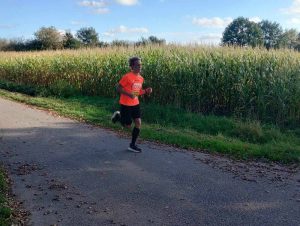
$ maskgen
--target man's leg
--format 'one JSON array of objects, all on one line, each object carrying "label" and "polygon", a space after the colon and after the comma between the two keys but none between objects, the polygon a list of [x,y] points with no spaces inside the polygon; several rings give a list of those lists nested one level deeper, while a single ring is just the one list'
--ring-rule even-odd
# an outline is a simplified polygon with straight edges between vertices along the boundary
[{"label": "man's leg", "polygon": [[132,131],[132,138],[129,148],[128,146],[128,150],[134,152],[139,153],[143,150],[136,145],[136,141],[139,135],[140,131],[141,119],[139,118],[135,119],[134,118],[135,124],[135,125]]},{"label": "man's leg", "polygon": [[134,118],[135,125],[132,131],[132,138],[131,145],[136,146],[136,141],[138,137],[140,132],[141,122],[141,118],[136,118],[135,120]]},{"label": "man's leg", "polygon": [[132,140],[130,145],[129,150],[134,150],[135,152],[139,152],[143,151],[136,145],[136,141],[139,135],[141,126],[141,116],[140,105],[135,105],[137,106],[133,106],[132,109],[131,115],[134,120],[134,123],[135,125],[132,131]]},{"label": "man's leg", "polygon": [[130,106],[120,105],[120,122],[123,127],[128,128],[130,129],[131,127],[132,122],[131,115],[131,110]]},{"label": "man's leg", "polygon": [[115,123],[121,120],[121,116],[120,111],[115,111],[112,116],[111,119],[112,122]]},{"label": "man's leg", "polygon": [[[132,139],[130,144],[127,150],[138,153],[141,152],[141,149],[136,146],[136,141],[139,135],[141,125],[140,110],[139,105],[137,106],[129,106],[121,105],[120,111],[119,116],[120,114],[120,118],[119,120],[121,123],[123,127],[130,129],[131,127],[132,122],[132,118],[134,118],[134,122],[135,126],[132,131]],[[116,115],[118,114],[117,112]]]}]

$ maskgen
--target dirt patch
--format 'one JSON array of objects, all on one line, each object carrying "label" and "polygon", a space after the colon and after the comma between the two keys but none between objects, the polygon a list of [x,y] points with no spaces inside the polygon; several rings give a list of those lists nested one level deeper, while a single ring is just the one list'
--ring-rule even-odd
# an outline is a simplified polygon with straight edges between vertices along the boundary
[{"label": "dirt patch", "polygon": [[68,187],[66,184],[59,182],[52,181],[50,186],[48,188],[51,190],[55,190],[59,191],[66,190]]},{"label": "dirt patch", "polygon": [[17,175],[26,175],[30,174],[35,171],[37,171],[43,169],[35,164],[30,164],[26,163],[21,165],[16,169],[15,168],[14,173]]},{"label": "dirt patch", "polygon": [[286,185],[289,183],[295,183],[300,182],[299,174],[300,170],[300,166],[298,164],[286,165],[282,165],[278,163],[273,163],[257,161],[258,162],[227,159],[228,158],[209,155],[204,155],[199,157],[198,155],[194,154],[194,158],[199,161],[210,166],[232,174],[234,178],[239,178],[246,181],[257,182],[261,179],[267,179],[270,183],[274,183],[278,182],[282,185]]},{"label": "dirt patch", "polygon": [[15,197],[15,194],[13,194],[12,189],[12,185],[13,183],[11,179],[9,178],[7,169],[3,168],[1,169],[5,177],[6,183],[8,187],[8,191],[5,195],[8,203],[7,203],[9,208],[12,210],[11,220],[11,224],[14,225],[27,225],[28,221],[29,223],[29,218],[31,214],[29,211],[25,210],[24,206],[22,201],[17,201]]}]

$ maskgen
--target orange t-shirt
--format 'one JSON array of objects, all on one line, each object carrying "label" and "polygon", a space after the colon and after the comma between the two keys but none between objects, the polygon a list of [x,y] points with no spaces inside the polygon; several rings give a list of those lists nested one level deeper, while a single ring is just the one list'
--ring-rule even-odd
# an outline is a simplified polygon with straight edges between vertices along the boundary
[{"label": "orange t-shirt", "polygon": [[135,98],[133,99],[126,95],[122,94],[120,95],[120,99],[119,103],[123,105],[130,106],[134,106],[139,104],[139,100],[138,98],[140,91],[142,88],[142,86],[144,79],[141,75],[137,75],[131,72],[125,74],[119,82],[119,83],[123,88],[126,92],[133,93],[135,96]]}]

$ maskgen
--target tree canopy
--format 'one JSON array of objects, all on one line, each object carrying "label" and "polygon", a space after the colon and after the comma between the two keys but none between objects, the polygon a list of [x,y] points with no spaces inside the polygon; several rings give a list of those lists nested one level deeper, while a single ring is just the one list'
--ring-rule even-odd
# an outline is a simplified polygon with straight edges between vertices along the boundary
[{"label": "tree canopy", "polygon": [[288,29],[281,35],[280,42],[280,48],[286,48],[291,49],[299,47],[299,36],[298,32],[294,29]]},{"label": "tree canopy", "polygon": [[51,26],[52,27],[43,27],[38,30],[34,35],[35,35],[37,41],[40,42],[41,46],[41,49],[61,49],[62,47],[62,36],[55,27]]},{"label": "tree canopy", "polygon": [[242,17],[238,17],[229,24],[225,29],[224,34],[223,32],[222,44],[225,45],[249,46],[254,47],[259,46],[263,44],[263,33],[260,27],[255,22],[249,21],[249,19]]},{"label": "tree canopy", "polygon": [[77,31],[76,35],[77,37],[84,45],[89,46],[97,46],[95,45],[99,44],[98,34],[94,28],[92,27],[84,27],[86,28],[81,28],[81,29]]},{"label": "tree canopy", "polygon": [[275,22],[271,22],[267,20],[264,20],[260,22],[259,25],[263,33],[264,46],[268,49],[273,48],[279,48],[281,38],[283,33],[282,29],[279,24]]},{"label": "tree canopy", "polygon": [[64,48],[71,49],[76,49],[80,48],[80,41],[74,37],[72,33],[69,31],[68,30],[64,36],[63,40],[63,44]]}]

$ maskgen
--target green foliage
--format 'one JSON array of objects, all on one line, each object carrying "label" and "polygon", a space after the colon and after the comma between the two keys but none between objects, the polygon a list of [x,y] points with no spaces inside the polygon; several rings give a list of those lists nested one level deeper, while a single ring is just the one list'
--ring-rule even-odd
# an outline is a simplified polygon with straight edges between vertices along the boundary
[{"label": "green foliage", "polygon": [[36,32],[35,33],[36,40],[40,42],[41,44],[41,48],[45,50],[52,50],[61,49],[62,47],[62,36],[55,27],[51,26],[52,27],[43,27],[41,28]]},{"label": "green foliage", "polygon": [[26,41],[22,46],[22,44],[21,42],[20,44],[21,46],[19,47],[13,47],[13,50],[18,51],[24,51],[41,50],[42,48],[42,44],[39,40],[35,39],[31,40]]},{"label": "green foliage", "polygon": [[31,40],[25,41],[21,39],[14,39],[7,41],[4,45],[4,42],[2,42],[2,46],[0,41],[0,51],[18,51],[35,50],[40,50],[41,48],[41,44],[39,41],[35,40]]},{"label": "green foliage", "polygon": [[280,39],[280,43],[279,44],[281,48],[296,49],[298,49],[300,44],[299,35],[295,29],[288,29],[281,35]]},{"label": "green foliage", "polygon": [[112,46],[115,47],[113,46],[120,47],[130,47],[128,46],[133,45],[131,42],[123,40],[115,40],[111,42],[111,46]]},{"label": "green foliage", "polygon": [[260,22],[259,25],[263,32],[264,45],[267,49],[274,48],[279,48],[280,44],[280,40],[282,36],[283,32],[282,29],[279,24],[275,22],[271,22],[267,20],[264,20]]},{"label": "green foliage", "polygon": [[4,175],[3,176],[2,170],[1,168],[0,175],[0,190],[1,192],[5,192],[7,190],[7,186]]},{"label": "green foliage", "polygon": [[[260,121],[243,121],[230,118],[211,115],[206,116],[192,113],[182,110],[184,109],[175,108],[171,106],[161,106],[153,104],[147,104],[142,107],[143,117],[143,121],[148,123],[157,124],[166,127],[173,127],[185,129],[187,128],[202,134],[206,134],[216,136],[220,134],[233,139],[238,139],[242,141],[258,144],[265,144],[269,142],[278,142],[282,140],[288,140],[288,138],[281,132],[279,128],[272,126],[261,125]],[[293,129],[294,137],[297,131]]]},{"label": "green foliage", "polygon": [[160,39],[155,36],[150,36],[147,38],[142,37],[141,40],[136,42],[135,45],[138,46],[154,45],[164,45],[166,44],[166,40],[164,39]]},{"label": "green foliage", "polygon": [[95,46],[99,44],[98,34],[94,28],[92,27],[87,27],[85,28],[81,28],[81,29],[77,31],[77,38],[86,46]]},{"label": "green foliage", "polygon": [[10,41],[9,40],[0,38],[0,51],[1,51],[7,50],[7,48],[9,45]]},{"label": "green foliage", "polygon": [[249,19],[242,17],[238,17],[226,27],[224,32],[223,34],[222,41],[223,45],[229,45],[246,46],[257,47],[262,45],[263,41],[263,33],[260,27],[254,22],[249,21]]},{"label": "green foliage", "polygon": [[7,189],[8,189],[6,181],[3,173],[1,168],[0,173],[0,225],[6,226],[10,225],[10,219],[12,212],[12,210],[7,206],[6,197]]},{"label": "green foliage", "polygon": [[[282,131],[277,127],[256,122],[244,121],[226,117],[207,116],[191,113],[178,108],[142,103],[143,121],[143,128],[141,132],[141,137],[145,139],[157,141],[185,148],[190,148],[222,153],[239,158],[248,159],[258,159],[260,158],[287,163],[296,162],[300,162],[300,139],[294,131]],[[117,109],[114,99],[109,98],[85,96],[79,96],[67,98],[51,98],[31,97],[5,92],[0,89],[0,94],[13,99],[45,108],[49,108],[67,116],[95,124],[121,131],[120,125],[112,124],[110,120],[111,112]]]},{"label": "green foliage", "polygon": [[155,36],[149,36],[148,39],[151,44],[161,44],[161,45],[166,43],[167,42],[163,39],[160,39]]},{"label": "green foliage", "polygon": [[64,97],[68,97],[78,95],[79,91],[71,85],[68,81],[64,80],[60,80],[56,81],[47,88],[44,88],[46,96],[52,95],[53,96]]},{"label": "green foliage", "polygon": [[9,223],[9,219],[12,213],[12,210],[10,208],[6,207],[0,207],[0,225],[10,225]]},{"label": "green foliage", "polygon": [[80,41],[73,36],[71,32],[66,32],[65,36],[64,34],[63,43],[63,47],[66,49],[76,49],[80,48],[81,43],[80,42]]},{"label": "green foliage", "polygon": [[0,88],[3,89],[13,92],[17,92],[32,96],[48,96],[67,97],[74,96],[79,94],[80,92],[66,81],[64,80],[60,80],[56,81],[47,87],[36,86],[21,84],[17,84],[13,82],[1,81],[0,82]]},{"label": "green foliage", "polygon": [[244,141],[247,141],[253,143],[264,143],[268,141],[269,140],[264,139],[264,135],[262,127],[261,127],[259,122],[251,122],[247,123],[243,123],[237,124],[235,128],[229,133],[230,135],[238,138]]},{"label": "green foliage", "polygon": [[[181,47],[177,46],[148,46],[136,48],[108,48],[102,51],[94,50],[42,52],[38,53],[1,53],[0,58],[0,80],[20,85],[26,85],[32,87],[65,87],[57,84],[63,82],[67,86],[71,86],[67,90],[77,90],[84,95],[93,95],[116,98],[115,86],[123,74],[129,71],[127,60],[131,56],[137,55],[141,57],[143,61],[142,74],[145,78],[145,85],[152,87],[154,91],[150,98],[145,97],[144,101],[156,103],[162,105],[170,105],[193,112],[197,112],[206,115],[210,114],[253,119],[258,121],[271,122],[283,126],[293,125],[299,127],[300,101],[299,52],[284,51],[231,48],[207,48],[196,46]],[[63,91],[62,93],[73,93],[73,91]],[[50,95],[60,94],[59,90]]]},{"label": "green foliage", "polygon": [[28,85],[23,85],[17,84],[13,82],[5,81],[0,81],[0,88],[3,89],[13,92],[17,92],[29,95],[34,96],[37,94],[37,89],[35,87]]}]

